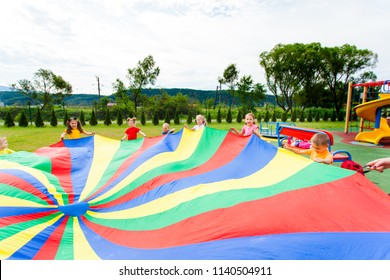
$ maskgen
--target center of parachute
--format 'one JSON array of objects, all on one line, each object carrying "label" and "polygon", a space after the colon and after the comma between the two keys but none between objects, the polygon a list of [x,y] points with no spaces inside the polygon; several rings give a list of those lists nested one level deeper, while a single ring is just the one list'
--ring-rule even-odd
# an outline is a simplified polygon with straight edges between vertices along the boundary
[{"label": "center of parachute", "polygon": [[80,216],[84,215],[89,208],[89,204],[85,202],[78,202],[80,203],[70,204],[71,205],[58,206],[59,211],[60,211],[67,215],[72,216]]}]

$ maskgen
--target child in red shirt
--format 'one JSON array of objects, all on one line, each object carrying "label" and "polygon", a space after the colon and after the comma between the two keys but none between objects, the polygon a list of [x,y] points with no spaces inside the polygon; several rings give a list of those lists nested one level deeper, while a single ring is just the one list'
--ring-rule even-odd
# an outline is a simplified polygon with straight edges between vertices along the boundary
[{"label": "child in red shirt", "polygon": [[121,140],[122,141],[126,139],[131,140],[137,139],[137,133],[139,133],[145,137],[146,137],[146,134],[139,129],[136,125],[135,123],[136,119],[135,117],[131,118],[127,118],[127,122],[129,126],[130,127],[126,130],[124,135]]}]

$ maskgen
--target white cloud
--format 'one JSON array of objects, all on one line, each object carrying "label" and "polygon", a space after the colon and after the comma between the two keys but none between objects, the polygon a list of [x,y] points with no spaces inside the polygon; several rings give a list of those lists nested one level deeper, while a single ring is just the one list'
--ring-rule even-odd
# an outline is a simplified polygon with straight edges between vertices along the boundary
[{"label": "white cloud", "polygon": [[380,79],[390,78],[388,46],[389,25],[386,18],[390,10],[384,1],[374,0],[368,2],[360,0],[353,1],[291,0],[274,1],[268,0],[199,0],[133,1],[120,0],[106,1],[54,1],[44,0],[32,1],[16,0],[9,3],[0,18],[1,33],[0,48],[0,85],[8,85],[20,79],[30,79],[39,68],[50,69],[72,84],[75,92],[97,93],[96,74],[100,77],[103,95],[111,93],[112,85],[116,78],[126,80],[127,69],[135,67],[138,61],[151,54],[162,71],[155,86],[206,89],[215,89],[218,77],[229,64],[236,63],[241,75],[253,75],[255,82],[264,82],[263,71],[257,62],[260,52],[271,50],[277,43],[318,42],[325,46],[335,46],[347,43],[371,50],[379,54],[379,62],[375,71]]}]

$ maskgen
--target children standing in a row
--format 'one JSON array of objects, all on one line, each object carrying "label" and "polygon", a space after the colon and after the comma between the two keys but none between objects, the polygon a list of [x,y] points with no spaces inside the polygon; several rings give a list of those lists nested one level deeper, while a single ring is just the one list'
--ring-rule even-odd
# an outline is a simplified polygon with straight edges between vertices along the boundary
[{"label": "children standing in a row", "polygon": [[141,128],[136,127],[136,118],[134,117],[132,118],[127,118],[127,122],[129,126],[129,127],[125,132],[124,136],[122,137],[121,141],[125,140],[127,137],[127,140],[132,140],[137,139],[137,133],[139,133],[145,137],[146,137],[146,134],[139,129]]},{"label": "children standing in a row", "polygon": [[258,131],[258,127],[255,123],[255,117],[253,113],[247,113],[245,116],[245,122],[246,124],[242,127],[241,131],[240,131],[235,128],[230,128],[229,131],[234,133],[240,136],[249,136],[253,134],[255,134],[258,136],[260,136]]},{"label": "children standing in a row", "polygon": [[61,134],[61,140],[63,140],[66,134],[69,138],[70,139],[76,139],[81,137],[81,134],[89,135],[93,135],[96,133],[92,132],[88,132],[83,129],[81,124],[79,120],[76,118],[69,118],[67,122],[67,127],[65,131]]},{"label": "children standing in a row", "polygon": [[[206,126],[207,125],[206,120],[204,116],[199,114],[199,115],[196,116],[196,122],[197,124],[192,128],[189,130],[195,131],[200,129]],[[188,125],[186,124],[183,126],[188,129],[189,129]]]}]

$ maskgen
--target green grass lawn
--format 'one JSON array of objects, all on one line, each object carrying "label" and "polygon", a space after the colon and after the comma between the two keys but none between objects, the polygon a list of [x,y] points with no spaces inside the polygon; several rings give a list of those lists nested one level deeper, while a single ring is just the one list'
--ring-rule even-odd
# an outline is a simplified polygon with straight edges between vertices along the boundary
[{"label": "green grass lawn", "polygon": [[[10,128],[0,125],[0,135],[7,137],[9,144],[9,148],[18,151],[34,151],[39,148],[47,146],[60,141],[60,136],[65,128],[62,124],[52,128],[49,124],[42,128],[38,128],[34,126],[30,126],[23,128],[17,126]],[[352,154],[353,160],[363,165],[372,160],[377,158],[390,156],[390,149],[352,145],[341,142],[341,138],[335,135],[335,144],[332,150],[347,150]],[[127,127],[126,124],[119,126],[115,124],[108,126],[101,124],[94,126],[88,124],[83,127],[88,131],[93,131],[98,134],[107,137],[120,140],[124,134]],[[366,174],[369,179],[383,189],[385,192],[390,193],[390,169],[382,173],[374,172],[370,172]],[[331,131],[343,131],[344,127],[344,122],[332,122],[314,122],[294,123],[300,127],[307,127],[319,129],[325,129]],[[144,127],[137,121],[137,126],[149,137],[157,136],[161,134],[162,121],[157,127],[148,122]],[[234,122],[230,124],[223,122],[219,124],[215,121],[208,124],[209,127],[226,130],[233,126],[239,129],[245,124]],[[171,128],[175,128],[178,131],[183,128],[184,122],[183,125],[177,125],[171,124]],[[277,145],[276,139],[268,139],[272,144]],[[193,122],[190,126],[191,128],[194,124]],[[337,162],[335,165],[339,165]]]}]

